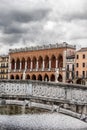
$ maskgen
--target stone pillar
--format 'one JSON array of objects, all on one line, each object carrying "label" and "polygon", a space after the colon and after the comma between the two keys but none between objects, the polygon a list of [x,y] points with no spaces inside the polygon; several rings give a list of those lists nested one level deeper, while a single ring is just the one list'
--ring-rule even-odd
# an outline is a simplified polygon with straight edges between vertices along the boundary
[{"label": "stone pillar", "polygon": [[20,69],[21,71],[22,64],[20,60]]},{"label": "stone pillar", "polygon": [[16,61],[15,63],[15,71],[16,69]]},{"label": "stone pillar", "polygon": [[58,59],[56,59],[56,68],[58,68]]},{"label": "stone pillar", "polygon": [[44,71],[45,64],[44,63],[45,63],[43,59],[43,64],[42,70]]},{"label": "stone pillar", "polygon": [[66,55],[66,49],[63,53],[63,82],[66,82],[66,64],[67,66],[66,62],[67,64]]},{"label": "stone pillar", "polygon": [[30,70],[32,70],[32,59],[31,61],[31,65]]},{"label": "stone pillar", "polygon": [[66,80],[66,73],[67,72],[63,71],[63,81],[65,84]]},{"label": "stone pillar", "polygon": [[57,68],[55,71],[55,82],[58,82],[59,70]]},{"label": "stone pillar", "polygon": [[87,114],[87,106],[85,105],[84,104],[82,114]]},{"label": "stone pillar", "polygon": [[38,61],[37,59],[36,70],[38,70]]},{"label": "stone pillar", "polygon": [[25,114],[25,105],[23,105],[22,108],[22,114]]},{"label": "stone pillar", "polygon": [[49,60],[49,71],[51,68],[51,60]]},{"label": "stone pillar", "polygon": [[25,72],[27,69],[27,61],[25,61]]}]

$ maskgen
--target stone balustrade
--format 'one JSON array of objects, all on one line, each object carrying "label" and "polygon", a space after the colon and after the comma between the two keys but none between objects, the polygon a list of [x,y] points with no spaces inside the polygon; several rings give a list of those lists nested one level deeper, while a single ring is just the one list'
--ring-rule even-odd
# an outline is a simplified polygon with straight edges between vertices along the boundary
[{"label": "stone balustrade", "polygon": [[3,97],[18,97],[16,96],[27,98],[43,99],[42,100],[57,102],[66,103],[81,105],[87,105],[87,88],[86,86],[70,84],[57,83],[49,82],[32,81],[22,80],[23,81],[19,80],[1,80],[0,83],[0,95],[1,99]]}]

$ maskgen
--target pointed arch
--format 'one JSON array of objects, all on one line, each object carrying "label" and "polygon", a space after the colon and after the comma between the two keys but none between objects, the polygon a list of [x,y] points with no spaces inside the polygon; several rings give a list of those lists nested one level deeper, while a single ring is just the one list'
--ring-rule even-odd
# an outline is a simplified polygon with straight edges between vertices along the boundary
[{"label": "pointed arch", "polygon": [[16,79],[19,79],[19,75],[16,75]]},{"label": "pointed arch", "polygon": [[39,79],[37,80],[42,81],[42,77],[39,73],[38,78]]},{"label": "pointed arch", "polygon": [[26,79],[30,79],[30,75],[28,73],[26,76]]},{"label": "pointed arch", "polygon": [[15,68],[15,61],[16,60],[12,59],[11,64],[11,69],[14,70]]},{"label": "pointed arch", "polygon": [[49,77],[46,73],[45,75],[44,77],[44,81],[47,81],[45,82],[49,81]]},{"label": "pointed arch", "polygon": [[19,70],[20,68],[20,60],[21,59],[17,58],[16,65],[16,69]]},{"label": "pointed arch", "polygon": [[21,60],[22,66],[22,70],[26,69],[25,68],[25,58],[22,58],[22,62]]},{"label": "pointed arch", "polygon": [[59,82],[62,82],[63,78],[62,80],[62,76],[63,75],[59,74],[58,79]]},{"label": "pointed arch", "polygon": [[56,57],[53,55],[52,54],[51,61],[51,68],[56,68]]},{"label": "pointed arch", "polygon": [[36,75],[33,74],[32,76],[32,80],[36,80]]},{"label": "pointed arch", "polygon": [[49,58],[46,54],[45,59],[45,68],[49,68]]},{"label": "pointed arch", "polygon": [[62,68],[63,66],[63,57],[60,53],[58,57],[58,68]]},{"label": "pointed arch", "polygon": [[38,62],[38,68],[41,69],[42,69],[43,65],[43,59],[40,55],[39,57]]},{"label": "pointed arch", "polygon": [[27,69],[30,69],[31,67],[31,60],[29,56],[27,59]]},{"label": "pointed arch", "polygon": [[37,61],[36,57],[33,57],[32,64],[33,69],[36,69]]},{"label": "pointed arch", "polygon": [[53,73],[50,78],[50,81],[55,81],[55,75]]},{"label": "pointed arch", "polygon": [[10,79],[14,79],[14,75],[12,75],[11,74]]}]

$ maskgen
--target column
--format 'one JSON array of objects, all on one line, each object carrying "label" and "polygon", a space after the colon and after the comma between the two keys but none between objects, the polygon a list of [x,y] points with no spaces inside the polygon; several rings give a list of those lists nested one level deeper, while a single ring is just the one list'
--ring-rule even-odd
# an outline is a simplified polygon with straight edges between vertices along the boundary
[{"label": "column", "polygon": [[38,59],[36,65],[36,70],[38,70]]},{"label": "column", "polygon": [[56,59],[56,68],[58,68],[58,59]]},{"label": "column", "polygon": [[16,61],[15,63],[15,72],[16,70]]},{"label": "column", "polygon": [[32,59],[31,61],[31,65],[30,69],[32,72]]},{"label": "column", "polygon": [[42,69],[44,72],[44,63],[45,63],[43,59],[43,65]]},{"label": "column", "polygon": [[27,69],[27,61],[25,61],[25,72]]},{"label": "column", "polygon": [[49,71],[51,68],[51,60],[49,60]]},{"label": "column", "polygon": [[22,64],[20,60],[20,69],[21,71]]}]

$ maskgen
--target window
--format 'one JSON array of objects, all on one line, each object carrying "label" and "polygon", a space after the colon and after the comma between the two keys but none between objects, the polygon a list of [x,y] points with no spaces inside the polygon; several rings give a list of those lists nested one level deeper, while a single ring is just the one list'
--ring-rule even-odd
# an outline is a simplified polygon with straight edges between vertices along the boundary
[{"label": "window", "polygon": [[79,59],[79,55],[76,55],[76,59]]},{"label": "window", "polygon": [[79,67],[79,65],[80,64],[76,63],[76,67]]},{"label": "window", "polygon": [[69,65],[67,65],[67,71],[69,71]]},{"label": "window", "polygon": [[85,77],[85,71],[82,71],[82,75],[84,79]]},{"label": "window", "polygon": [[72,65],[72,71],[74,71],[74,65]]},{"label": "window", "polygon": [[85,63],[84,62],[82,66],[85,67]]},{"label": "window", "polygon": [[83,59],[85,59],[85,54],[83,54]]},{"label": "window", "polygon": [[78,71],[76,71],[76,77],[78,77]]}]

